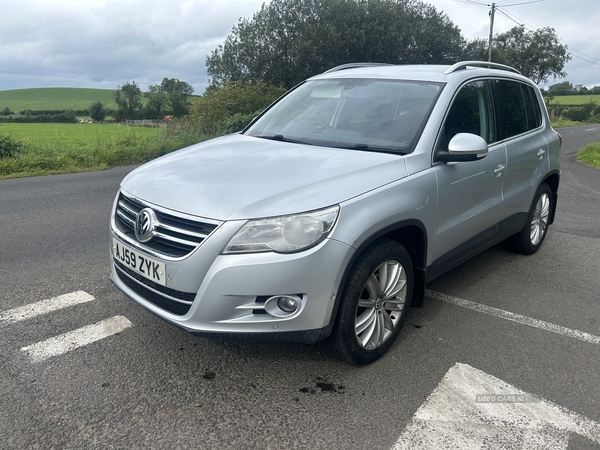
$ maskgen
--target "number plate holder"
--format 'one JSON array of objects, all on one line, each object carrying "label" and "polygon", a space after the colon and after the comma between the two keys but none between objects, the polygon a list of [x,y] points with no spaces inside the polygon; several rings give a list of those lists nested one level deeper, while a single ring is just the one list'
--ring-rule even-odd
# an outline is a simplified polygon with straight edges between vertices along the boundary
[{"label": "number plate holder", "polygon": [[166,268],[164,263],[151,258],[113,238],[112,243],[112,251],[114,259],[119,262],[131,270],[151,281],[166,287]]}]

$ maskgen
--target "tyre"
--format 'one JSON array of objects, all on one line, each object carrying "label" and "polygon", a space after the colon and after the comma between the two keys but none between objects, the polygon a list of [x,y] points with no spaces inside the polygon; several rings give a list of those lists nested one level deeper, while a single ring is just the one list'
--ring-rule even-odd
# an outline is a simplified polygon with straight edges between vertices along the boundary
[{"label": "tyre", "polygon": [[553,206],[553,195],[550,187],[545,182],[538,187],[530,209],[525,227],[518,233],[508,239],[507,244],[510,249],[519,253],[529,255],[535,253],[541,246],[547,233],[551,213]]},{"label": "tyre", "polygon": [[409,254],[403,246],[389,239],[380,239],[372,244],[360,255],[351,268],[343,292],[334,328],[328,342],[329,347],[334,354],[348,364],[357,365],[365,365],[377,360],[392,346],[402,327],[412,295],[414,282],[413,265]]}]

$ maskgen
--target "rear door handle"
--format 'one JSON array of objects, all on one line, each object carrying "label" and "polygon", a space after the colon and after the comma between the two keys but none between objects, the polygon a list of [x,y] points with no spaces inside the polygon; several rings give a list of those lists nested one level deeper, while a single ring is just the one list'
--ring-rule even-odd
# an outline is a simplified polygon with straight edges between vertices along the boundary
[{"label": "rear door handle", "polygon": [[543,155],[547,152],[543,149],[540,149],[537,153],[537,157],[541,160],[543,157]]}]

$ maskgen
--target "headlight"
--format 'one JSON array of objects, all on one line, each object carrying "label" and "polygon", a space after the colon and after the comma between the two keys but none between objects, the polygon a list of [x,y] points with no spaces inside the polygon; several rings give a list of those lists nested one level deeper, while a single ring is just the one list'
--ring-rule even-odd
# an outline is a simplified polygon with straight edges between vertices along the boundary
[{"label": "headlight", "polygon": [[317,244],[326,238],[333,227],[339,213],[339,205],[322,210],[294,215],[263,219],[251,220],[244,225],[229,242],[223,251],[224,254],[263,252],[271,251],[281,253],[289,253],[301,251]]}]

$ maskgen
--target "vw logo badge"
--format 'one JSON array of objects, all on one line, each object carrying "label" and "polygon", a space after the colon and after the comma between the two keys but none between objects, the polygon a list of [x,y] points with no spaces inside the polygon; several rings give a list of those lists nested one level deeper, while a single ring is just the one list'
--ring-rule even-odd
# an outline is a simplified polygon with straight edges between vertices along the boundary
[{"label": "vw logo badge", "polygon": [[135,236],[139,242],[147,242],[151,240],[154,236],[154,232],[155,226],[157,222],[156,216],[153,210],[149,208],[145,208],[140,211],[136,217],[134,227]]}]

